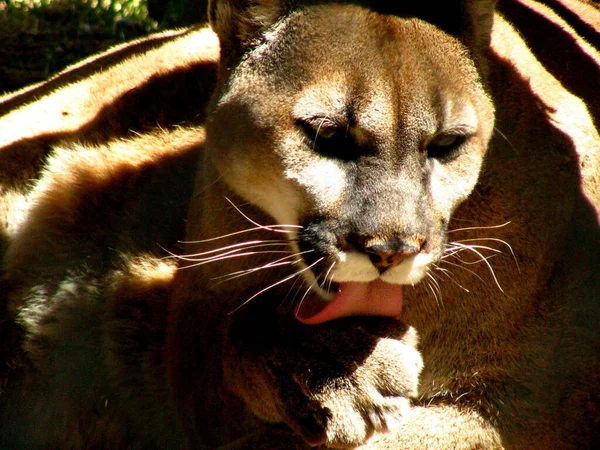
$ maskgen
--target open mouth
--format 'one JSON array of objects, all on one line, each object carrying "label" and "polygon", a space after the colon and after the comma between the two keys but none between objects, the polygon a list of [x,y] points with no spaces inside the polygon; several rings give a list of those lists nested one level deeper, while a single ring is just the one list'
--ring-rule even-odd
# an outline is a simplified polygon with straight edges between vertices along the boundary
[{"label": "open mouth", "polygon": [[295,312],[297,319],[304,324],[314,325],[344,317],[360,315],[371,316],[398,317],[402,309],[402,285],[387,283],[379,279],[368,282],[343,282],[332,285],[333,296],[328,300],[316,294],[309,295],[297,305]]}]

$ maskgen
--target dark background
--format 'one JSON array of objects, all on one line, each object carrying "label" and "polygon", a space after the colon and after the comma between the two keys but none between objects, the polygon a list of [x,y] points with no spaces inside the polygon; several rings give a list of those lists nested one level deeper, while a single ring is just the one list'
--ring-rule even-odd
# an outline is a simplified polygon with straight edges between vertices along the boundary
[{"label": "dark background", "polygon": [[[206,22],[206,11],[208,0],[0,0],[0,95],[46,79],[67,66],[95,53],[105,50],[114,45],[155,32],[171,28]],[[582,0],[588,3],[600,8],[600,0]],[[397,1],[418,2],[423,0],[388,0],[392,2]],[[551,3],[557,0],[538,0],[542,3]]]},{"label": "dark background", "polygon": [[131,39],[166,29],[206,22],[207,0],[0,0],[0,95],[43,80],[85,57]]}]

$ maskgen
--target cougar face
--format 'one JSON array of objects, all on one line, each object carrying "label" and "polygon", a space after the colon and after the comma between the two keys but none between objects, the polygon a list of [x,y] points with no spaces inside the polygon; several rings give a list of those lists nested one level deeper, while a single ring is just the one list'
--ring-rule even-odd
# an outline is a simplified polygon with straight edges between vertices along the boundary
[{"label": "cougar face", "polygon": [[[400,285],[418,283],[443,253],[447,226],[454,208],[474,189],[492,130],[493,109],[464,47],[451,37],[420,20],[379,15],[358,7],[314,6],[293,13],[276,23],[248,50],[233,68],[214,106],[214,113],[207,134],[221,137],[207,143],[219,173],[237,193],[272,216],[278,224],[300,225],[289,241],[294,250],[302,253],[305,278],[317,294],[314,298],[331,302],[345,292],[343,301],[354,306],[335,308],[331,315],[302,312],[305,321],[314,323],[353,313],[393,315],[399,312],[401,294]],[[381,296],[396,297],[380,309],[372,306]],[[433,46],[427,36],[440,35]]]}]

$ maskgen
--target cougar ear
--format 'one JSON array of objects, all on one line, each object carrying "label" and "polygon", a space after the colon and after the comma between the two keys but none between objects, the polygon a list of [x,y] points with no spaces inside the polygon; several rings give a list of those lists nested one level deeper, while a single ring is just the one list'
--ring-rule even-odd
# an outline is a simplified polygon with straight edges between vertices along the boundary
[{"label": "cougar ear", "polygon": [[486,51],[490,44],[491,35],[494,18],[495,6],[498,0],[462,0],[461,2],[465,12],[464,24],[465,28],[462,31],[462,38],[466,45],[472,49],[477,55]]},{"label": "cougar ear", "polygon": [[296,1],[291,0],[209,0],[208,11],[208,16],[211,27],[219,37],[222,57],[230,61],[240,56],[251,42],[255,41],[263,32],[291,10]]},{"label": "cougar ear", "polygon": [[487,60],[488,56],[487,51],[490,45],[495,9],[497,0],[458,0],[464,10],[463,21],[463,27],[458,36],[470,50],[475,63],[478,67],[481,74],[487,79],[488,67]]}]

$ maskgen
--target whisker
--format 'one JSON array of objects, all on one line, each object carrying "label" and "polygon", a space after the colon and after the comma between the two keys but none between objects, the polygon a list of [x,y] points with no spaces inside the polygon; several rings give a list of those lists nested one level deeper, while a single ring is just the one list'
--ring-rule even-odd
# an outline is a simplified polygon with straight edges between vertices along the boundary
[{"label": "whisker", "polygon": [[466,242],[485,241],[489,241],[498,242],[506,246],[509,250],[511,254],[519,272],[520,274],[520,267],[512,246],[507,242],[501,239],[495,238],[473,238],[471,239],[467,239],[455,241],[455,242],[460,243]]},{"label": "whisker", "polygon": [[[227,238],[259,230],[266,228],[271,231],[277,231],[275,228],[278,227],[293,227],[293,225],[274,225],[266,227],[264,226],[259,226],[238,231],[223,235],[205,239],[201,240],[189,241],[179,241],[180,243],[185,244],[193,244],[210,242]],[[288,232],[286,231],[278,231],[279,232]]]},{"label": "whisker", "polygon": [[431,272],[427,272],[426,274],[431,280],[435,285],[439,294],[442,295],[441,287],[439,283],[435,277]]},{"label": "whisker", "polygon": [[320,130],[325,122],[326,120],[326,118],[322,118],[320,123],[316,131],[314,140],[312,150],[315,151],[317,143],[317,139],[319,135]]},{"label": "whisker", "polygon": [[306,298],[314,288],[315,285],[319,286],[318,285],[318,281],[316,278],[308,287],[307,289],[300,300],[298,304],[298,307],[300,307]]},{"label": "whisker", "polygon": [[449,234],[451,233],[465,231],[481,230],[494,229],[503,228],[511,223],[511,221],[509,221],[505,223],[504,224],[491,226],[473,227],[467,227],[449,230],[447,233]]},{"label": "whisker", "polygon": [[189,260],[192,261],[199,261],[194,264],[189,265],[177,268],[180,270],[192,268],[197,267],[214,262],[229,259],[260,254],[276,254],[289,253],[289,251],[262,251],[258,252],[252,252],[238,253],[228,254],[225,256],[220,255],[213,258],[209,258],[202,260]]},{"label": "whisker", "polygon": [[295,229],[299,229],[304,228],[300,225],[285,224],[265,225],[261,225],[249,217],[244,213],[228,198],[224,197],[235,209],[243,217],[255,226],[255,227],[230,233],[223,235],[205,239],[192,241],[179,241],[180,243],[187,244],[204,243],[227,238],[259,230],[266,230],[281,233],[290,233],[293,231],[288,228]]},{"label": "whisker", "polygon": [[440,259],[441,260],[447,259],[447,258],[455,255],[465,250],[464,248],[460,248],[454,247],[450,248],[449,246],[445,249],[444,253]]},{"label": "whisker", "polygon": [[223,281],[227,281],[265,269],[298,263],[303,260],[299,259],[292,261],[286,261],[288,260],[302,255],[314,251],[312,250],[296,253],[278,259],[262,266],[257,267],[250,269],[242,270],[230,273],[230,274],[220,276],[212,278],[212,280],[219,280],[226,279]]},{"label": "whisker", "polygon": [[297,277],[292,284],[285,297],[280,304],[280,306],[284,304],[285,301],[289,299],[291,293],[293,292],[293,296],[290,301],[291,304],[294,304],[298,295],[299,291],[295,289],[295,287],[298,282],[301,278],[302,277]]},{"label": "whisker", "polygon": [[316,279],[314,282],[309,285],[299,302],[299,305],[303,304],[302,303],[313,289],[314,285],[315,287]]},{"label": "whisker", "polygon": [[435,300],[436,300],[436,304],[440,305],[441,304],[436,292],[435,291],[432,286],[430,280],[426,280],[425,285],[429,290],[432,294]]},{"label": "whisker", "polygon": [[302,273],[310,269],[325,259],[322,257],[310,265],[300,270],[293,274],[286,277],[279,281],[272,284],[253,295],[245,301],[239,306],[229,313],[230,315],[234,313],[240,309],[252,300],[260,295],[265,292],[289,280],[298,276]]},{"label": "whisker", "polygon": [[462,243],[465,242],[486,241],[490,241],[499,242],[503,244],[509,248],[513,248],[507,242],[501,239],[488,237],[489,238],[472,238],[464,239],[453,241],[454,242]]},{"label": "whisker", "polygon": [[501,131],[496,127],[494,127],[494,131],[496,131],[509,145],[513,150],[514,151],[518,153],[518,150],[502,131]]},{"label": "whisker", "polygon": [[[485,246],[467,245],[460,243],[462,241],[455,241],[448,245],[444,254],[439,260],[443,260],[452,257],[456,258],[464,264],[471,265],[476,264],[483,261],[486,261],[498,255],[485,256],[475,249],[487,250],[496,253],[504,253],[497,249]],[[479,255],[481,259],[474,261],[466,261],[458,256],[456,255],[468,250],[469,250]]]},{"label": "whisker", "polygon": [[323,282],[324,286],[328,279],[330,280],[329,281],[327,285],[326,291],[329,292],[330,292],[333,282],[333,277],[331,278],[330,279],[329,276],[334,267],[336,263],[335,261],[334,261],[329,268],[324,277],[324,284]]},{"label": "whisker", "polygon": [[459,268],[460,268],[470,273],[480,280],[480,281],[485,283],[485,282],[482,277],[472,270],[467,268],[460,264],[449,262],[451,261],[444,260],[440,262],[446,264]]},{"label": "whisker", "polygon": [[466,265],[473,265],[486,261],[488,261],[496,257],[498,255],[492,255],[484,257],[482,257],[474,261],[467,261],[463,259],[458,256],[453,255],[454,257],[462,263]]},{"label": "whisker", "polygon": [[[464,263],[469,265],[476,264],[485,260],[488,260],[494,257],[504,253],[500,250],[486,246],[468,245],[463,244],[459,241],[455,241],[450,244],[447,248],[448,252],[439,259],[444,259],[448,257],[453,257]],[[475,253],[480,256],[480,259],[475,261],[466,261],[456,255],[468,250]],[[490,251],[497,254],[495,255],[485,256],[481,253],[477,251],[477,249]]]},{"label": "whisker", "polygon": [[222,255],[229,254],[233,252],[257,248],[275,246],[288,246],[288,241],[267,241],[257,240],[255,241],[250,241],[234,244],[203,252],[193,254],[177,255],[173,256],[174,258],[189,261],[197,261],[203,259],[214,258],[220,255],[213,256],[206,258],[201,258],[203,256],[225,251]]},{"label": "whisker", "polygon": [[451,276],[451,271],[448,270],[437,266],[435,266],[434,269],[439,271],[444,275],[454,284],[458,287],[466,292],[470,292],[469,290],[454,280]]},{"label": "whisker", "polygon": [[277,230],[276,227],[283,227],[294,228],[299,229],[304,227],[297,225],[283,225],[265,226],[258,223],[249,217],[238,208],[228,197],[224,197],[236,210],[242,216],[251,223],[258,227],[258,229],[265,229],[271,231],[285,233],[289,233],[292,231],[284,230]]},{"label": "whisker", "polygon": [[503,253],[501,250],[491,247],[479,245],[470,245],[462,244],[461,241],[454,241],[450,243],[449,247],[451,250],[462,249],[475,249],[488,250],[494,253]]},{"label": "whisker", "polygon": [[454,243],[454,244],[459,246],[463,246],[467,249],[471,250],[474,253],[478,255],[487,266],[496,284],[500,291],[504,293],[504,291],[500,284],[492,267],[487,258],[480,252],[477,249],[478,246],[467,246],[463,244]]},{"label": "whisker", "polygon": [[429,272],[425,273],[429,279],[428,282],[433,293],[437,303],[440,304],[443,296],[440,285],[433,275]]},{"label": "whisker", "polygon": [[459,257],[457,255],[470,249],[468,246],[462,247],[457,247],[448,247],[443,255],[440,259],[441,261],[450,257],[454,257],[459,260],[464,261]]},{"label": "whisker", "polygon": [[218,284],[242,277],[261,270],[289,265],[293,265],[298,263],[302,260],[300,259],[292,261],[283,261],[270,263],[266,265],[260,267],[232,273],[232,274],[211,278],[212,281],[218,281],[217,285]]}]

